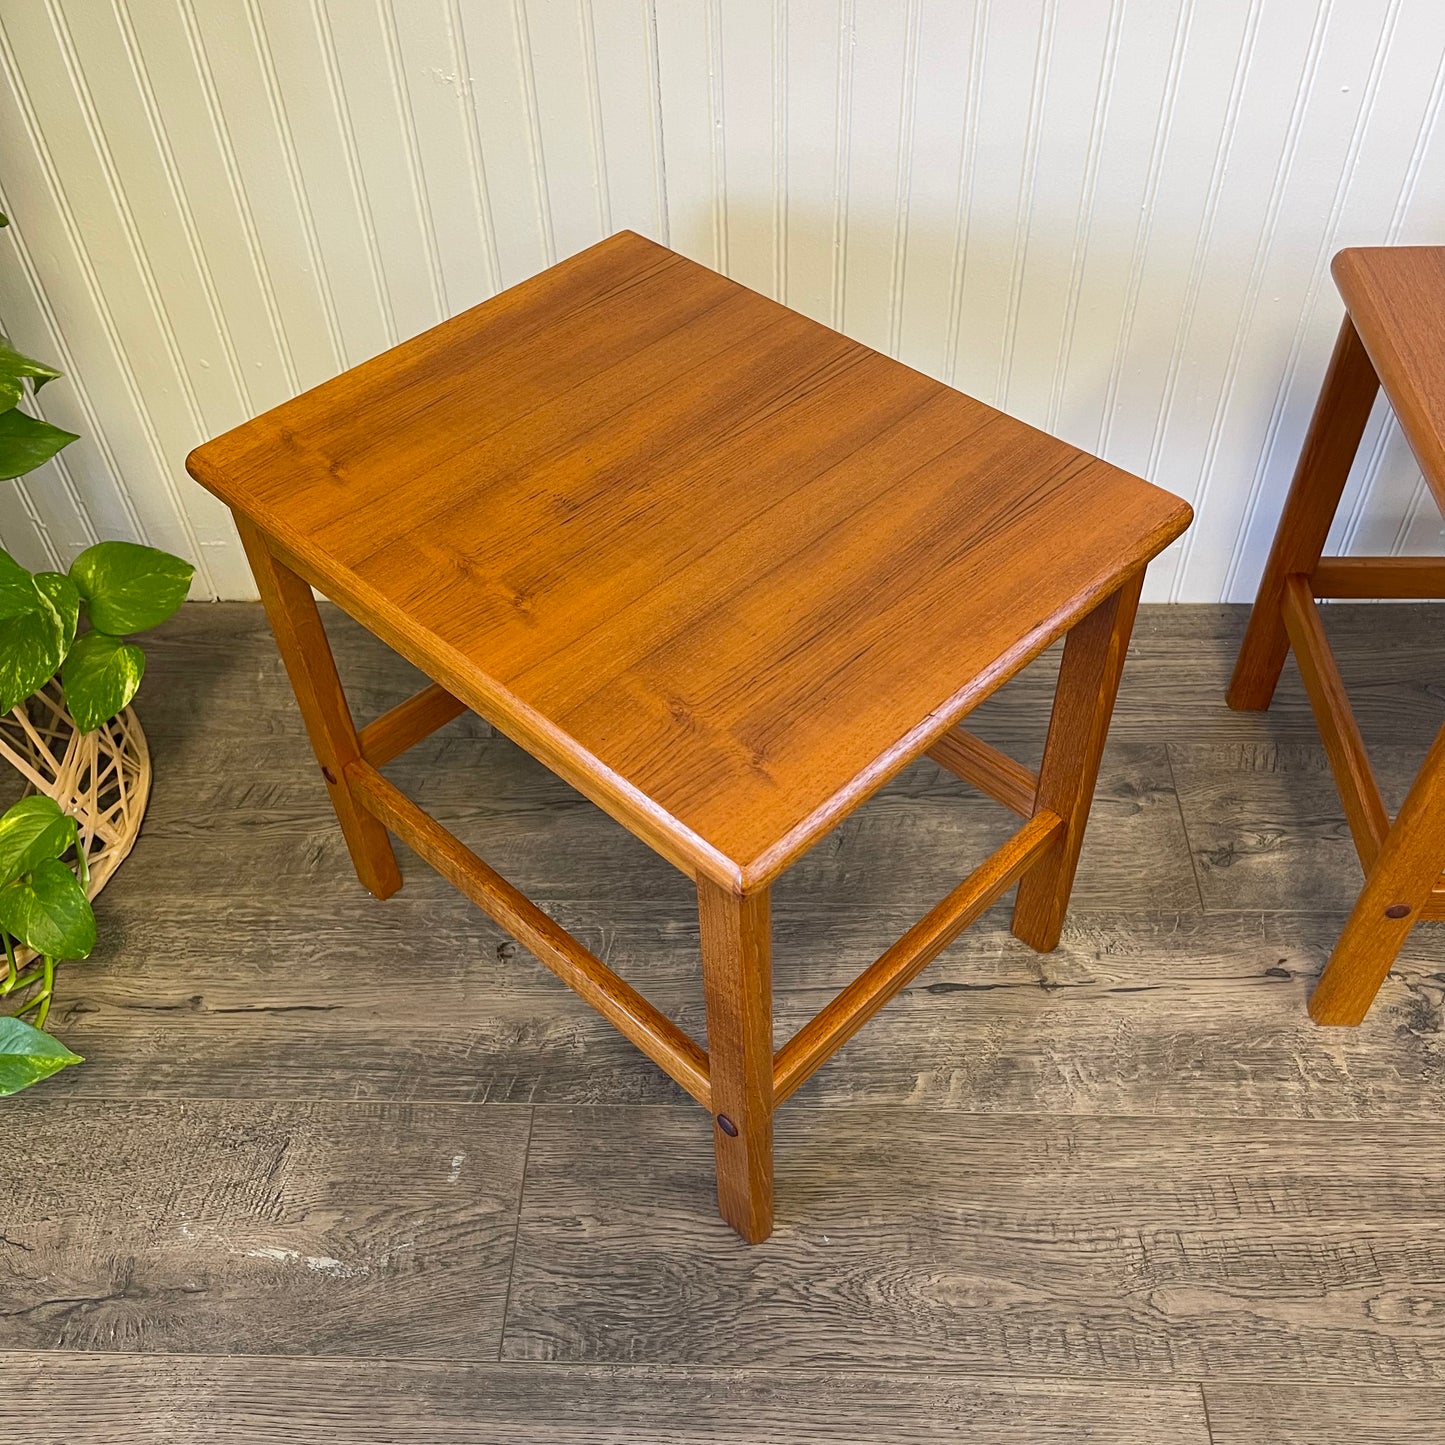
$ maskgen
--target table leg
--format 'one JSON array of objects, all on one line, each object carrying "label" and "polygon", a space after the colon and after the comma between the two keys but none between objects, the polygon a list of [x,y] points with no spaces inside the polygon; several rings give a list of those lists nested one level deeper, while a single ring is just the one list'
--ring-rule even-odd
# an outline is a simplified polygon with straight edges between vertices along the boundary
[{"label": "table leg", "polygon": [[1291,574],[1311,575],[1320,559],[1380,384],[1351,320],[1346,316],[1336,343],[1279,522],[1226,697],[1229,707],[1238,710],[1262,710],[1269,706],[1289,649],[1282,608],[1286,581]]},{"label": "table leg", "polygon": [[719,1207],[722,1215],[748,1243],[760,1243],[771,1233],[773,1221],[773,1068],[771,992],[770,892],[766,889],[740,896],[707,879],[698,879],[698,901]]},{"label": "table leg", "polygon": [[1073,627],[1067,635],[1039,779],[1035,810],[1050,809],[1065,821],[1060,838],[1019,881],[1011,932],[1038,951],[1051,951],[1059,941],[1144,576],[1142,568]]},{"label": "table leg", "polygon": [[1429,898],[1441,871],[1445,850],[1445,728],[1441,728],[1367,876],[1366,882],[1309,1001],[1309,1013],[1317,1023],[1329,1025],[1359,1025]]},{"label": "table leg", "polygon": [[308,584],[274,557],[261,533],[239,515],[236,521],[267,615],[360,882],[377,898],[387,898],[398,890],[402,880],[385,826],[357,803],[345,778],[345,766],[360,757],[359,742],[318,609]]}]

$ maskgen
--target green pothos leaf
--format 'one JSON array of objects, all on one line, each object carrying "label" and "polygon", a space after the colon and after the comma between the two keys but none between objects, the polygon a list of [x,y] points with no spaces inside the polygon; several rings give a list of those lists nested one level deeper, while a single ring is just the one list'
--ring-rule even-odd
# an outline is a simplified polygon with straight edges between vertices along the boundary
[{"label": "green pothos leaf", "polygon": [[77,841],[77,821],[65,813],[54,799],[40,793],[21,798],[0,817],[0,884],[5,884],[30,871],[42,861],[59,858]]},{"label": "green pothos leaf", "polygon": [[50,1035],[17,1018],[0,1016],[0,1096],[13,1095],[70,1065],[83,1062],[82,1058]]},{"label": "green pothos leaf", "polygon": [[33,950],[60,959],[86,958],[95,944],[96,920],[83,888],[70,868],[54,858],[38,862],[30,872],[0,888],[0,927]]},{"label": "green pothos leaf", "polygon": [[17,351],[6,336],[0,333],[0,410],[16,406],[24,395],[23,378],[29,378],[36,392],[48,381],[58,378],[61,374],[57,369]]},{"label": "green pothos leaf", "polygon": [[33,585],[52,605],[60,622],[62,657],[68,652],[75,639],[79,621],[80,597],[78,589],[68,576],[55,572],[41,572],[33,574]]},{"label": "green pothos leaf", "polygon": [[80,637],[70,650],[60,671],[67,707],[81,732],[91,732],[128,705],[138,689],[144,672],[145,658],[141,647],[100,631],[91,631]]},{"label": "green pothos leaf", "polygon": [[170,617],[186,598],[194,568],[191,564],[162,550],[123,541],[105,541],[89,547],[72,562],[69,573],[85,601],[90,622],[101,632],[121,636],[149,629]]},{"label": "green pothos leaf", "polygon": [[77,438],[77,434],[71,433],[18,410],[12,402],[9,409],[0,410],[0,480],[15,478],[36,469]]},{"label": "green pothos leaf", "polygon": [[8,711],[51,677],[59,667],[73,632],[67,625],[67,616],[50,596],[53,590],[64,606],[63,593],[48,583],[38,585],[35,577],[0,550],[0,714]]}]

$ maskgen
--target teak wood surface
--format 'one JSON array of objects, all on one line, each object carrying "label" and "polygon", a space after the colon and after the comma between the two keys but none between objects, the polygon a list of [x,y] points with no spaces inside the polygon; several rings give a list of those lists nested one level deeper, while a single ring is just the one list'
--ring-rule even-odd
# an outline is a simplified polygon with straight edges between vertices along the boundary
[{"label": "teak wood surface", "polygon": [[[361,880],[381,895],[395,888],[383,826],[397,833],[524,942],[715,1114],[721,1210],[747,1240],[766,1238],[772,1215],[771,1117],[776,1104],[962,928],[1019,878],[1018,934],[1041,950],[1057,943],[1145,565],[1190,522],[1184,501],[959,393],[642,238],[625,231],[197,449],[187,468],[234,511]],[[703,1051],[377,772],[377,768],[466,707],[483,716],[697,882],[710,1048]],[[771,1052],[767,888],[781,872],[906,765],[927,751],[1028,819],[1017,835],[881,958],[856,1005],[825,1008],[804,1043]],[[359,732],[353,726],[307,584],[317,587],[435,682]],[[1039,776],[953,728],[968,712],[1062,634],[1071,633]]]},{"label": "teak wood surface", "polygon": [[1316,597],[1420,598],[1445,596],[1445,568],[1436,558],[1324,557],[1324,547],[1376,395],[1382,387],[1443,515],[1445,505],[1445,247],[1348,248],[1335,256],[1331,269],[1347,310],[1280,520],[1228,693],[1229,706],[1246,711],[1269,707],[1288,649],[1293,648],[1367,879],[1310,1000],[1310,1014],[1318,1023],[1358,1025],[1363,1019],[1416,920],[1445,916],[1445,731],[1435,740],[1393,825],[1389,819],[1319,613]]}]

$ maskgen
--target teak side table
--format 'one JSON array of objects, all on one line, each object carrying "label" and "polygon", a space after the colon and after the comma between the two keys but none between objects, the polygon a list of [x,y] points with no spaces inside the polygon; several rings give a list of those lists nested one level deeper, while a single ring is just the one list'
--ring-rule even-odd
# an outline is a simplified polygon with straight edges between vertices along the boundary
[{"label": "teak side table", "polygon": [[[1186,503],[626,231],[197,449],[187,467],[232,509],[361,883],[380,898],[401,886],[388,831],[404,840],[598,1010],[713,1115],[720,1212],[748,1242],[772,1231],[772,1114],[846,1039],[1017,880],[1013,932],[1039,951],[1057,946],[1146,563],[1189,525]],[[697,882],[707,1051],[389,782],[382,765],[468,707],[488,720]],[[771,1020],[769,886],[795,860],[909,762],[926,753],[1024,818],[1016,833],[775,1053]],[[358,732],[351,718],[311,591],[313,585],[436,681]],[[1043,762],[1037,776],[955,724],[1062,633],[1068,633]]]},{"label": "teak side table", "polygon": [[1318,598],[1445,599],[1445,559],[1414,557],[1324,557],[1324,546],[1377,394],[1383,388],[1438,506],[1445,515],[1445,247],[1380,247],[1343,249],[1331,266],[1347,310],[1283,510],[1228,692],[1228,705],[1239,710],[1265,710],[1271,701],[1288,651],[1293,649],[1367,879],[1309,1001],[1309,1014],[1320,1024],[1358,1025],[1364,1017],[1415,922],[1445,916],[1445,727],[1436,738],[1393,824],[1389,820],[1314,599]]}]

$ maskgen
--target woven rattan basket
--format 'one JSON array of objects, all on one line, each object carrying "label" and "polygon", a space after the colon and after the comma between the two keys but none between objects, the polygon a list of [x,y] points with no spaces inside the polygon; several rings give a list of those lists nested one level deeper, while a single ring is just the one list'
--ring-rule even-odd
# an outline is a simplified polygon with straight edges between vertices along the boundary
[{"label": "woven rattan basket", "polygon": [[94,899],[130,851],[139,832],[151,785],[151,764],[145,736],[133,711],[129,707],[91,733],[80,734],[65,707],[60,682],[55,678],[0,719],[0,755],[14,767],[23,781],[22,793],[42,792],[55,800],[78,823],[79,845],[86,851],[89,868],[88,895]]}]

